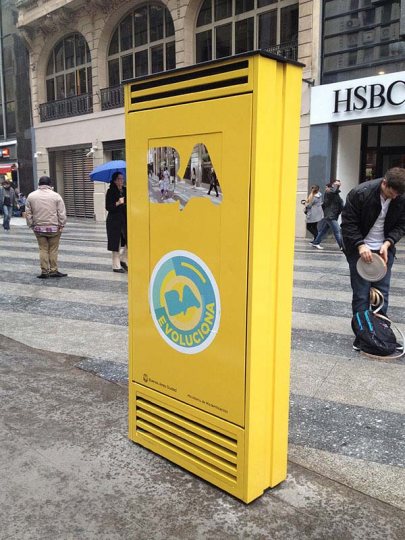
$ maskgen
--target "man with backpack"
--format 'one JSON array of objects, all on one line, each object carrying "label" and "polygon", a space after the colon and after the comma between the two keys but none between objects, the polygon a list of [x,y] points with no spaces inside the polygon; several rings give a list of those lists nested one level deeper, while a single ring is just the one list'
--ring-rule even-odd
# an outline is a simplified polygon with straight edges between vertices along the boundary
[{"label": "man with backpack", "polygon": [[[380,313],[386,315],[388,306],[391,271],[396,250],[395,245],[405,233],[405,168],[392,168],[386,172],[384,178],[365,182],[350,191],[348,195],[342,214],[342,230],[344,250],[349,265],[352,291],[353,291],[352,304],[353,315],[367,311],[370,305],[370,290],[372,286],[379,290],[384,298],[384,303]],[[372,263],[372,252],[379,254],[387,265],[386,275],[379,281],[372,284],[360,276],[357,270],[357,262],[360,257],[365,263]],[[358,335],[353,344],[354,350],[360,350]],[[403,350],[403,346],[397,343],[397,350]]]}]

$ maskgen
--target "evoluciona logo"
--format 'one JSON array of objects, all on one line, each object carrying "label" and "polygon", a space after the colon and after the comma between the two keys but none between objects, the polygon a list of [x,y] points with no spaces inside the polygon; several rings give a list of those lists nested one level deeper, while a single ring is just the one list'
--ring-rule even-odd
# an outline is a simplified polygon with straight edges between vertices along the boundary
[{"label": "evoluciona logo", "polygon": [[166,342],[177,351],[188,354],[195,354],[201,352],[209,346],[215,337],[219,327],[220,319],[220,301],[218,288],[215,280],[210,270],[200,258],[188,251],[177,250],[168,253],[157,263],[152,273],[149,290],[149,302],[153,320],[159,333]]}]

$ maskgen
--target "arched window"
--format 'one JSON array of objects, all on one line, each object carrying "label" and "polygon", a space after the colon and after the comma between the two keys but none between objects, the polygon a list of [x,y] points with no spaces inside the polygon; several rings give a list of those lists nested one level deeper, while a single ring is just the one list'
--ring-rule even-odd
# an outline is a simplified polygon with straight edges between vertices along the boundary
[{"label": "arched window", "polygon": [[148,4],[138,8],[126,16],[119,24],[114,32],[110,43],[108,55],[108,69],[109,87],[119,85],[123,80],[176,68],[175,55],[175,46],[174,27],[171,15],[167,8],[159,4]]},{"label": "arched window", "polygon": [[63,99],[74,96],[92,93],[92,85],[91,62],[90,52],[87,43],[82,35],[76,33],[68,36],[61,40],[54,48],[49,58],[46,74],[47,102],[51,101]]},{"label": "arched window", "polygon": [[295,52],[298,38],[298,0],[204,0],[200,9],[196,25],[196,62],[203,62],[257,49],[266,49],[283,55],[283,50],[294,47]]}]

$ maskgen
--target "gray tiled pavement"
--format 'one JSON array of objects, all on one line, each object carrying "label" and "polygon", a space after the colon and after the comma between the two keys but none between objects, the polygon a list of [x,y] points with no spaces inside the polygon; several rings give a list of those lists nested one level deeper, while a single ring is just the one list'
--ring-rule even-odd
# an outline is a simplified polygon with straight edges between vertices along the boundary
[{"label": "gray tiled pavement", "polygon": [[[313,499],[322,494],[322,482],[335,481],[334,490],[349,490],[338,494],[354,509],[360,500],[364,507],[370,507],[369,530],[364,537],[364,523],[359,521],[358,530],[353,532],[354,518],[347,518],[352,536],[343,528],[331,536],[325,535],[325,529],[308,528],[306,536],[297,524],[297,536],[292,531],[280,538],[298,537],[298,530],[303,538],[396,538],[405,507],[404,430],[405,396],[403,389],[404,360],[382,362],[363,357],[352,351],[349,315],[350,292],[347,268],[344,257],[332,243],[322,252],[314,250],[303,239],[296,242],[293,324],[289,462],[289,480],[255,504],[255,509],[265,504],[271,520],[272,496],[296,508],[314,508],[300,500],[298,495],[309,488],[305,474],[312,475]],[[83,221],[70,222],[63,236],[60,252],[60,269],[69,273],[68,279],[41,281],[35,278],[38,268],[36,242],[22,221],[13,219],[11,232],[0,234],[1,271],[0,280],[0,334],[29,346],[60,355],[73,355],[80,358],[69,358],[70,364],[125,385],[127,356],[127,276],[112,273],[106,246],[104,225]],[[172,466],[125,441],[125,391],[100,379],[97,385],[109,384],[123,408],[116,410],[118,427],[110,435],[115,441],[111,446],[111,452],[123,453],[127,460],[132,452],[145,465],[166,470]],[[392,281],[391,313],[404,330],[403,316],[405,301],[402,285],[405,272],[405,247],[400,247]],[[227,518],[231,515],[241,520],[238,504],[187,474],[174,468],[180,482],[209,494]],[[266,528],[254,528],[255,514],[252,509],[252,524],[233,533],[211,525],[203,535],[204,524],[194,538],[265,538]],[[47,370],[52,362],[52,354],[44,353],[46,358],[37,360]],[[388,527],[389,520],[377,521],[385,512],[391,513],[393,530]],[[161,536],[168,538],[193,538],[191,532],[178,536],[174,533]],[[332,509],[337,500],[325,493],[325,500]],[[72,534],[72,538],[93,538],[90,528],[87,536]],[[376,532],[382,527],[378,536],[370,535],[371,524]],[[163,495],[170,499],[170,494],[160,485]],[[325,513],[319,520],[327,522],[329,517]],[[126,538],[128,522],[120,538]],[[76,371],[78,378],[90,376]],[[116,538],[113,533],[105,538]],[[373,500],[377,506],[372,512]]]}]

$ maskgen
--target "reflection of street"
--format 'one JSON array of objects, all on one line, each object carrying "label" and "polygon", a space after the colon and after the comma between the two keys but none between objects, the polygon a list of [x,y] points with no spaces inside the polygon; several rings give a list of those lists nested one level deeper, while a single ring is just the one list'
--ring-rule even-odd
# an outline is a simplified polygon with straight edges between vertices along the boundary
[{"label": "reflection of street", "polygon": [[212,190],[211,195],[207,194],[209,187],[208,185],[201,186],[199,187],[191,185],[190,181],[176,179],[175,188],[171,177],[171,180],[167,196],[163,198],[160,190],[158,177],[154,176],[148,176],[149,192],[149,201],[157,203],[172,203],[178,201],[180,202],[180,207],[184,208],[191,198],[196,197],[209,199],[215,204],[219,204],[222,202],[223,198],[222,192],[219,192],[219,196],[217,198],[214,190]]}]

